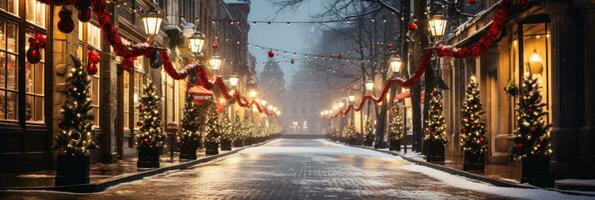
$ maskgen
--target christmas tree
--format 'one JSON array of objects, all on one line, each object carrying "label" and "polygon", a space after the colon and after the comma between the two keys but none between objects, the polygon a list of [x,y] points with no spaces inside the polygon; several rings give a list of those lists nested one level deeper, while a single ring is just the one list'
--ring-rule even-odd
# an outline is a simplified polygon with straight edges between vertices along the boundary
[{"label": "christmas tree", "polygon": [[519,93],[519,100],[516,111],[517,113],[517,125],[514,139],[515,145],[512,150],[512,152],[516,159],[524,159],[529,156],[550,158],[549,157],[552,153],[552,148],[550,142],[550,136],[549,129],[551,125],[546,123],[544,119],[548,114],[544,109],[545,105],[542,101],[542,97],[540,93],[540,89],[538,77],[526,74],[522,80],[522,81]]},{"label": "christmas tree", "polygon": [[156,90],[151,81],[149,80],[147,84],[144,86],[143,91],[144,93],[140,100],[141,105],[139,107],[140,118],[138,124],[140,126],[139,130],[135,136],[137,144],[139,148],[158,148],[162,146],[166,137],[163,133],[162,128],[160,109],[160,99],[156,92]]},{"label": "christmas tree", "polygon": [[460,145],[463,151],[468,154],[478,156],[483,154],[487,148],[486,143],[487,143],[486,138],[487,130],[486,132],[485,122],[482,118],[483,113],[484,114],[480,100],[478,84],[475,77],[472,76],[469,84],[466,90],[466,97],[463,103],[462,112],[462,127],[461,132]]},{"label": "christmas tree", "polygon": [[346,142],[352,145],[354,145],[357,139],[357,135],[355,127],[352,122],[343,130],[343,138],[345,141],[343,142]]},{"label": "christmas tree", "polygon": [[88,150],[96,148],[95,140],[92,125],[93,117],[89,113],[92,108],[90,107],[91,102],[88,96],[88,90],[90,81],[87,72],[83,71],[80,61],[76,58],[72,57],[74,64],[66,82],[66,101],[61,110],[63,117],[59,124],[61,131],[56,137],[54,148],[59,149],[66,155],[79,156],[85,156],[88,154]]},{"label": "christmas tree", "polygon": [[200,145],[201,135],[201,129],[204,124],[207,116],[203,115],[204,110],[200,108],[207,104],[207,103],[199,105],[194,102],[194,98],[190,95],[187,95],[185,105],[183,113],[183,118],[181,122],[180,131],[178,131],[178,137],[177,137],[179,145],[182,146],[188,145],[197,147]]},{"label": "christmas tree", "polygon": [[391,122],[389,128],[388,140],[389,142],[389,149],[391,150],[395,150],[399,151],[400,149],[401,142],[404,137],[404,123],[402,118],[397,112],[393,112],[392,115]]},{"label": "christmas tree", "polygon": [[220,123],[221,143],[221,149],[224,150],[231,150],[232,142],[233,138],[232,131],[233,125],[227,111],[227,109],[225,109],[222,115],[219,119]]},{"label": "christmas tree", "polygon": [[233,124],[232,139],[234,142],[234,146],[238,147],[243,146],[243,132],[244,132],[242,123],[239,116],[237,115],[236,114]]},{"label": "christmas tree", "polygon": [[370,121],[371,120],[367,120],[365,124],[364,137],[364,146],[372,146],[374,141],[373,125],[372,124]]},{"label": "christmas tree", "polygon": [[221,134],[223,131],[223,124],[222,126],[221,121],[219,118],[219,114],[215,105],[211,104],[209,107],[207,114],[208,114],[206,133],[204,137],[205,144],[206,148],[206,154],[209,155],[218,154],[219,143],[221,138]]},{"label": "christmas tree", "polygon": [[424,139],[424,143],[427,147],[427,153],[426,160],[434,162],[440,162],[444,161],[444,150],[447,140],[445,132],[445,119],[443,115],[442,116],[443,108],[441,102],[442,96],[439,90],[434,89],[431,93],[429,104],[428,112],[428,116],[425,122]]}]

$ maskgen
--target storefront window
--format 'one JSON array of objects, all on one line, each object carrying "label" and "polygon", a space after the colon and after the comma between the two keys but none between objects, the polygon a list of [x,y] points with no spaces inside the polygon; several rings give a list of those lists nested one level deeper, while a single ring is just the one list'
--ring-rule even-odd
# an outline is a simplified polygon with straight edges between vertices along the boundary
[{"label": "storefront window", "polygon": [[26,20],[30,22],[43,28],[46,28],[46,5],[37,1],[38,0],[26,0]]},{"label": "storefront window", "polygon": [[[531,18],[530,22],[521,24],[518,30],[519,32],[518,37],[513,40],[512,49],[512,60],[514,63],[516,76],[515,81],[519,84],[521,79],[526,73],[538,77],[540,86],[541,86],[540,91],[542,97],[542,103],[546,104],[545,111],[549,112],[546,119],[549,124],[552,120],[551,109],[552,104],[551,91],[551,72],[551,42],[548,22],[536,22],[536,19]],[[548,21],[545,19],[540,19],[543,21]],[[519,52],[521,48],[523,52]]]},{"label": "storefront window", "polygon": [[124,130],[130,130],[130,99],[129,101],[130,95],[130,79],[129,75],[131,74],[124,70],[123,75],[123,124]]},{"label": "storefront window", "polygon": [[139,119],[139,110],[137,109],[140,104],[140,98],[142,97],[143,93],[142,88],[143,90],[144,84],[144,57],[138,57],[134,63],[135,63],[134,74],[134,78],[133,101],[135,106],[134,113],[135,130],[141,128],[137,126],[136,123]]},{"label": "storefront window", "polygon": [[16,15],[18,15],[18,0],[0,0],[0,10],[2,10],[9,13]]},{"label": "storefront window", "polygon": [[[44,119],[44,72],[45,60],[42,52],[42,58],[40,62],[36,64],[31,64],[28,62],[25,63],[25,91],[26,95],[25,108],[25,119],[29,122],[36,122],[43,123]],[[26,39],[34,36],[35,35],[31,32],[26,33]],[[28,49],[28,45],[24,48]]]},{"label": "storefront window", "polygon": [[17,43],[18,39],[18,26],[14,23],[0,19],[0,86],[0,120],[17,120],[18,114],[17,116],[18,111],[17,107],[18,103],[18,85],[17,72],[19,56]]},{"label": "storefront window", "polygon": [[[101,55],[101,33],[99,27],[90,23],[85,23],[79,22],[79,32],[78,36],[80,41],[77,51],[79,58],[82,58],[82,62],[87,64],[87,53],[90,51],[94,51]],[[99,125],[100,113],[99,109],[100,93],[100,73],[95,73],[97,74],[91,76],[91,82],[89,91],[89,95],[91,99],[92,114],[94,118],[94,124],[97,128]],[[101,61],[97,65],[98,69],[101,69]]]}]

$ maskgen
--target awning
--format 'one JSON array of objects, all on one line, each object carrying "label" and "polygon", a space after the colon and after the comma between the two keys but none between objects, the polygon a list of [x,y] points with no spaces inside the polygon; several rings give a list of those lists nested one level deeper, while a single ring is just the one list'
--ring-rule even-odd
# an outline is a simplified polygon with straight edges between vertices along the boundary
[{"label": "awning", "polygon": [[191,95],[196,103],[202,103],[208,100],[210,100],[214,98],[214,92],[205,88],[201,85],[194,85],[187,89],[188,94]]}]

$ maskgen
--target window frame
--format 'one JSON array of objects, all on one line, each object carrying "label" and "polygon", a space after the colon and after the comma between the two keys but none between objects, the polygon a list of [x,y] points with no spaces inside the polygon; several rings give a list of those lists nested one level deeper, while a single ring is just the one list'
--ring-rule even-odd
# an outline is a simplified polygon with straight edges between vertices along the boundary
[{"label": "window frame", "polygon": [[[103,41],[102,34],[100,27],[90,22],[82,22],[78,21],[79,38],[79,43],[77,48],[77,53],[82,54],[78,56],[80,56],[82,63],[86,64],[88,60],[87,52],[94,51],[100,55],[104,54],[101,47]],[[100,103],[101,95],[101,77],[99,72],[91,76],[89,88],[89,93],[88,95],[91,100],[92,113],[96,112],[98,113],[94,115],[93,126],[98,131],[101,127],[100,121],[101,115]],[[99,42],[98,47],[94,46],[89,39],[89,31],[90,27],[89,24],[99,29]],[[102,65],[101,60],[98,64],[98,69],[101,69]],[[92,95],[95,93],[96,99],[94,100]],[[96,83],[97,88],[93,85]],[[80,49],[83,52],[78,52]],[[79,37],[82,35],[82,38]]]}]

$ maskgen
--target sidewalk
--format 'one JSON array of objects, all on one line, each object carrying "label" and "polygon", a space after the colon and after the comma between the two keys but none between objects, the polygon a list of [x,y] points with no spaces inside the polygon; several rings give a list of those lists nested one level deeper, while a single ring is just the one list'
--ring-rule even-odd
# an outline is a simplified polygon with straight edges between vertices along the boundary
[{"label": "sidewalk", "polygon": [[[486,164],[486,170],[483,172],[471,172],[462,170],[463,161],[462,157],[458,156],[447,155],[445,158],[445,163],[443,164],[430,163],[425,161],[425,156],[419,153],[411,151],[411,146],[408,146],[408,152],[406,155],[403,150],[399,151],[389,151],[388,148],[382,149],[374,149],[373,147],[357,146],[341,143],[348,146],[356,147],[386,153],[393,155],[402,157],[403,159],[416,164],[429,167],[449,173],[484,182],[497,186],[503,187],[524,188],[538,188],[534,186],[520,183],[521,169],[519,166],[514,166],[490,164]],[[581,181],[573,180],[556,180],[556,188],[544,188],[544,189],[567,194],[593,196],[595,196],[593,188],[595,185],[595,181],[591,180],[585,180]]]},{"label": "sidewalk", "polygon": [[90,169],[90,184],[66,186],[55,186],[55,170],[46,170],[23,173],[0,174],[0,190],[46,190],[63,191],[81,193],[97,192],[102,191],[111,186],[123,183],[141,179],[145,177],[162,173],[173,170],[179,170],[187,168],[197,164],[203,163],[232,154],[249,147],[259,146],[272,140],[267,141],[248,146],[234,148],[230,151],[222,151],[217,155],[206,156],[203,149],[197,151],[198,160],[180,161],[178,158],[178,154],[176,153],[173,160],[167,155],[162,155],[160,159],[160,168],[137,168],[136,164],[137,158],[135,157],[117,161],[119,162],[106,164],[102,163],[91,164]]}]

